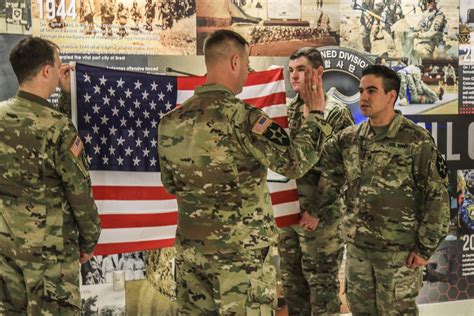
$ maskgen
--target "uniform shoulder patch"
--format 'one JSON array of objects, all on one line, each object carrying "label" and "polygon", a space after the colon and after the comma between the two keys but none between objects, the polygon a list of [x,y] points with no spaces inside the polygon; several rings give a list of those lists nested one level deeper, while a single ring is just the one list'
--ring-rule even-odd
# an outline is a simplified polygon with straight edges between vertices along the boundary
[{"label": "uniform shoulder patch", "polygon": [[446,177],[448,173],[447,165],[445,161],[439,152],[437,152],[436,166],[439,174],[442,179],[446,178]]},{"label": "uniform shoulder patch", "polygon": [[263,115],[261,115],[252,128],[252,132],[259,135],[263,135],[267,129],[273,122],[272,120]]},{"label": "uniform shoulder patch", "polygon": [[272,142],[278,145],[287,146],[291,143],[288,136],[284,129],[281,126],[274,122],[272,122],[268,127],[263,135],[266,138]]},{"label": "uniform shoulder patch", "polygon": [[70,148],[71,153],[77,158],[81,153],[84,147],[82,142],[79,136],[76,136],[76,137],[73,143]]}]

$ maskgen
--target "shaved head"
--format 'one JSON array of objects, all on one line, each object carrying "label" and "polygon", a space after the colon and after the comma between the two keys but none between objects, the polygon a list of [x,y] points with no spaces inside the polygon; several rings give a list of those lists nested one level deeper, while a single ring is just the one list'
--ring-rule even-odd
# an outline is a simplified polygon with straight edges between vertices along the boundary
[{"label": "shaved head", "polygon": [[207,67],[211,66],[220,61],[232,55],[236,54],[243,55],[247,46],[249,45],[247,41],[239,34],[235,32],[228,30],[219,30],[212,33],[206,40],[204,45],[204,49],[205,61]]}]

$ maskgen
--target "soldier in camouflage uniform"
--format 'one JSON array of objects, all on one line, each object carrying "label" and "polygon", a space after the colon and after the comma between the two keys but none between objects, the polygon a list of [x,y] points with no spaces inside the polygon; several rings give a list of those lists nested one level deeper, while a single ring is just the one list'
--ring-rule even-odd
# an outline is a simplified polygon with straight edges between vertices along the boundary
[{"label": "soldier in camouflage uniform", "polygon": [[319,91],[310,102],[310,111],[298,134],[291,141],[284,129],[270,119],[263,111],[248,104],[235,97],[241,91],[248,75],[249,49],[248,43],[237,33],[226,30],[220,30],[211,34],[205,43],[204,51],[207,70],[207,84],[197,88],[194,95],[180,107],[165,115],[159,125],[159,151],[162,181],[167,191],[176,195],[179,213],[176,241],[177,297],[180,314],[221,315],[270,315],[276,304],[276,280],[275,269],[270,260],[277,235],[266,178],[268,168],[292,178],[303,176],[318,159],[322,144],[331,131],[320,113],[324,110],[324,92],[321,78],[309,70],[306,79],[306,84]]},{"label": "soldier in camouflage uniform", "polygon": [[401,80],[400,97],[400,105],[408,105],[408,103],[417,104],[430,104],[435,103],[438,99],[441,100],[444,93],[444,89],[440,86],[435,93],[426,83],[424,83],[421,77],[421,72],[420,68],[414,65],[410,65],[402,69],[397,72]]},{"label": "soldier in camouflage uniform", "polygon": [[[308,315],[339,314],[340,306],[338,272],[342,256],[343,246],[341,235],[341,222],[342,198],[331,205],[332,218],[326,217],[326,222],[318,224],[316,229],[310,231],[299,225],[294,225],[280,229],[278,246],[280,255],[280,266],[285,296],[288,306],[289,315]],[[294,91],[299,94],[289,104],[288,111],[290,139],[297,135],[309,111],[305,101],[308,94],[314,91],[305,91],[304,78],[304,72],[308,67],[323,73],[323,61],[320,53],[315,47],[306,47],[295,51],[290,57],[289,70],[291,83]],[[296,181],[298,189],[299,199],[303,218],[312,217],[317,221],[319,210],[314,209],[315,201],[318,198],[315,191],[321,174],[317,163],[306,175]],[[334,133],[354,124],[350,110],[345,105],[334,98],[326,95],[326,102],[325,119],[331,125]]]},{"label": "soldier in camouflage uniform", "polygon": [[445,15],[437,6],[436,0],[420,0],[421,8],[424,13],[422,18],[417,27],[413,31],[415,32],[414,37],[414,49],[418,57],[422,59],[433,58],[433,53],[436,47],[438,47],[443,41],[443,35],[447,22]]},{"label": "soldier in camouflage uniform", "polygon": [[327,216],[331,216],[329,207],[338,197],[339,188],[347,182],[345,224],[347,248],[346,274],[347,280],[346,295],[353,315],[413,315],[418,313],[415,300],[421,285],[421,269],[447,233],[449,222],[449,200],[447,190],[447,171],[445,163],[428,131],[402,116],[394,107],[400,85],[399,77],[392,69],[375,64],[364,70],[360,83],[360,110],[370,120],[346,129],[326,142],[320,164],[323,170],[318,189],[318,205]]},{"label": "soldier in camouflage uniform", "polygon": [[100,224],[96,206],[92,197],[89,176],[82,144],[77,132],[71,121],[63,114],[59,112],[46,100],[54,91],[59,81],[63,90],[69,91],[69,67],[60,63],[58,48],[54,43],[38,38],[30,37],[21,40],[13,49],[10,55],[10,61],[19,81],[19,91],[15,97],[0,104],[0,236],[0,315],[18,314],[39,315],[79,314],[80,305],[79,282],[79,262],[83,263],[90,259],[100,234]]}]

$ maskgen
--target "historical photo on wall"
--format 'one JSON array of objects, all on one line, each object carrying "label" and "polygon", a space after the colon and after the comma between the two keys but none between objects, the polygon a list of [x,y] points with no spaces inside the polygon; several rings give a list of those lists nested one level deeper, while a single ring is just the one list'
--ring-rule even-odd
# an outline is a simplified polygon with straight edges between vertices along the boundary
[{"label": "historical photo on wall", "polygon": [[351,47],[364,52],[374,57],[378,63],[385,64],[398,71],[402,80],[402,87],[398,104],[398,108],[405,114],[457,114],[458,84],[458,39],[459,29],[457,3],[446,0],[356,0],[351,2],[347,1],[341,5],[341,46]]},{"label": "historical photo on wall", "polygon": [[85,316],[94,315],[103,315],[126,316],[125,306],[126,308],[125,297],[126,294],[125,287],[118,288],[111,283],[109,284],[88,285],[80,287],[81,303],[81,315]]},{"label": "historical photo on wall", "polygon": [[2,0],[0,3],[0,33],[17,34],[31,34],[32,23],[31,10],[31,0]]},{"label": "historical photo on wall", "polygon": [[197,53],[201,55],[205,37],[216,29],[225,28],[234,30],[243,36],[250,44],[250,54],[256,56],[288,56],[299,47],[308,46],[319,46],[339,45],[340,0],[309,1],[305,0],[196,0],[197,13]]},{"label": "historical photo on wall", "polygon": [[116,281],[115,279],[121,275],[123,275],[124,281],[137,280],[144,279],[146,275],[145,252],[134,252],[132,253],[116,254],[100,256],[95,256],[90,260],[84,264],[81,265],[81,279],[83,285],[88,285],[106,283],[112,283]]},{"label": "historical photo on wall", "polygon": [[179,55],[187,55],[194,54],[196,49],[195,42],[196,33],[195,20],[195,1],[191,0],[77,0],[41,0],[33,2],[33,34],[52,40],[59,44],[63,52],[84,53],[114,53],[152,55],[158,54]]},{"label": "historical photo on wall", "polygon": [[472,50],[474,46],[474,36],[470,36],[474,30],[474,0],[460,0],[459,5],[459,65],[474,65],[474,58]]}]

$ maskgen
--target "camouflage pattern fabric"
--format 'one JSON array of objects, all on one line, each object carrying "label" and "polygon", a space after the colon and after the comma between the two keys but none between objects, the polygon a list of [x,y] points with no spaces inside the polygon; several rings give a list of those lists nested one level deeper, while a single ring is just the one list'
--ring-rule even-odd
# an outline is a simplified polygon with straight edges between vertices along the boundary
[{"label": "camouflage pattern fabric", "polygon": [[146,273],[147,280],[151,282],[155,288],[169,299],[172,300],[176,300],[176,292],[175,269],[174,263],[176,254],[176,250],[173,246],[168,248],[157,249],[149,251],[147,258]]},{"label": "camouflage pattern fabric", "polygon": [[438,99],[438,95],[426,84],[422,81],[421,77],[416,77],[409,73],[404,73],[403,71],[399,71],[398,74],[401,80],[401,87],[400,92],[401,98],[406,98],[407,94],[407,86],[410,94],[410,103],[421,104],[430,104],[435,103]]},{"label": "camouflage pattern fabric", "polygon": [[[158,140],[162,181],[167,191],[176,195],[179,213],[176,241],[176,246],[178,254],[188,249],[194,249],[197,254],[208,255],[217,254],[221,256],[226,253],[243,255],[252,250],[269,247],[276,242],[276,229],[269,191],[266,183],[267,167],[288,177],[295,178],[304,175],[318,159],[325,139],[332,131],[323,118],[314,113],[310,114],[298,133],[291,142],[284,129],[267,117],[264,112],[236,98],[230,90],[220,85],[204,85],[196,89],[195,95],[181,106],[164,116],[160,123]],[[182,284],[178,274],[178,294]],[[196,287],[185,289],[191,293],[196,290]],[[185,263],[192,265],[192,257],[186,256],[191,262]],[[242,263],[234,262],[233,265],[237,266]],[[178,301],[183,298],[178,295]],[[177,269],[182,270],[178,264]]]},{"label": "camouflage pattern fabric", "polygon": [[[339,292],[339,282],[338,273],[343,251],[343,242],[341,234],[343,202],[340,198],[331,205],[331,218],[325,216],[325,221],[320,223],[317,229],[312,231],[307,231],[298,225],[294,225],[280,229],[279,234],[278,246],[280,255],[280,267],[282,279],[289,315],[322,315],[339,314],[340,307]],[[297,180],[299,199],[302,212],[307,211],[317,217],[319,216],[319,210],[315,209],[316,191],[320,175],[319,164],[316,164],[306,175]],[[327,95],[326,100],[325,119],[331,125],[334,133],[354,124],[350,110],[342,103]],[[303,111],[304,103],[298,96],[288,104],[288,110],[290,137],[296,135],[304,120]]]},{"label": "camouflage pattern fabric", "polygon": [[272,310],[276,308],[277,299],[276,290],[276,270],[271,260],[272,254],[271,247],[254,250],[250,250],[240,253],[221,253],[210,255],[203,255],[194,248],[188,248],[178,253],[176,260],[177,266],[178,299],[179,315],[234,315],[261,316],[272,315]]},{"label": "camouflage pattern fabric", "polygon": [[[82,144],[72,123],[67,117],[56,110],[46,100],[28,93],[20,91],[16,97],[0,104],[0,186],[0,254],[2,262],[2,269],[0,283],[0,312],[38,314],[40,310],[54,310],[56,305],[67,306],[74,311],[80,306],[78,277],[80,252],[91,253],[94,249],[100,234],[100,223],[95,203],[92,197],[89,175]],[[8,270],[17,272],[6,273]]]},{"label": "camouflage pattern fabric", "polygon": [[366,250],[353,245],[349,244],[347,249],[346,274],[346,294],[352,315],[418,315],[418,310],[415,300],[422,285],[422,271],[420,268],[410,269],[406,266],[406,261],[410,251],[399,251],[393,252]]},{"label": "camouflage pattern fabric", "polygon": [[433,53],[435,49],[443,40],[443,34],[447,21],[445,16],[443,12],[438,9],[432,11],[428,10],[424,13],[422,18],[416,30],[414,42],[414,48],[416,53],[419,58],[424,59],[429,58],[433,58]]},{"label": "camouflage pattern fabric", "polygon": [[[375,136],[368,122],[345,129],[327,142],[320,163],[323,171],[318,187],[318,204],[324,218],[325,209],[338,198],[337,192],[343,184],[347,182],[346,202],[345,228],[346,242],[364,251],[373,260],[378,253],[382,262],[389,256],[407,256],[412,250],[427,260],[437,247],[440,241],[447,234],[449,222],[449,200],[447,190],[447,169],[428,131],[402,116],[400,112],[398,112],[386,131]],[[352,268],[346,265],[349,287],[356,289],[367,287],[379,287],[379,284],[367,284],[368,276],[351,276]],[[358,313],[361,303],[353,292],[347,297],[352,309],[352,313]],[[359,257],[357,252],[347,253],[354,260],[367,261],[366,257]],[[377,295],[377,306],[385,301],[378,301],[394,293],[384,292],[382,296]],[[400,282],[399,273],[387,274],[394,278],[393,282]],[[397,307],[386,305],[387,309],[391,308],[395,312]],[[372,299],[366,296],[364,300]]]}]

